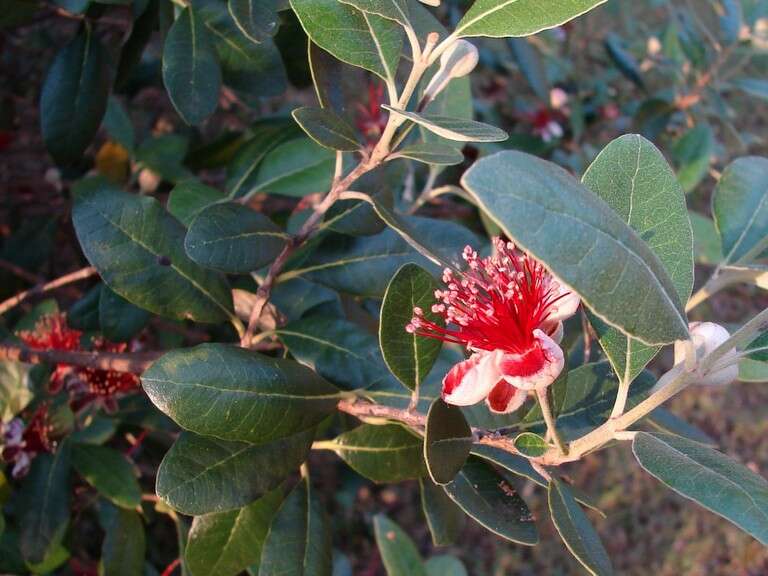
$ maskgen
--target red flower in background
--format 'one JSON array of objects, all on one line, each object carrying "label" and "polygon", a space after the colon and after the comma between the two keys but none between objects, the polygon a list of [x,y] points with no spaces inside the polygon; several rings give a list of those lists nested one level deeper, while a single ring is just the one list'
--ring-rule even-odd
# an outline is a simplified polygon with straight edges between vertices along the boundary
[{"label": "red flower in background", "polygon": [[443,279],[447,289],[434,292],[438,302],[432,306],[432,312],[443,317],[451,327],[444,328],[427,319],[420,308],[414,309],[414,317],[406,328],[408,332],[463,345],[473,354],[470,358],[454,366],[444,379],[442,394],[445,401],[457,405],[471,405],[485,399],[492,411],[504,413],[514,411],[523,404],[529,391],[548,387],[563,369],[564,357],[558,343],[562,336],[562,321],[575,313],[580,302],[579,297],[559,282],[536,260],[515,250],[513,244],[494,238],[495,255],[483,259],[468,245],[462,255],[469,269],[457,273],[450,269],[444,270]]},{"label": "red flower in background", "polygon": [[384,93],[384,85],[380,83],[375,83],[371,81],[368,85],[368,106],[357,103],[358,112],[356,122],[356,126],[363,135],[370,146],[375,145],[384,129],[387,123],[388,116],[382,108]]},{"label": "red flower in background", "polygon": [[32,460],[39,454],[43,452],[51,452],[55,445],[50,436],[52,429],[48,416],[48,407],[45,403],[37,408],[26,427],[20,418],[15,418],[3,426],[2,433],[3,444],[2,459],[8,463],[13,463],[12,474],[13,478],[20,478],[28,473]]},{"label": "red flower in background", "polygon": [[[54,394],[64,389],[70,394],[70,405],[76,412],[94,403],[111,412],[117,409],[116,399],[121,395],[135,391],[140,387],[140,380],[135,374],[58,363],[50,379],[49,391]],[[82,350],[81,343],[82,332],[68,327],[64,314],[54,314],[40,319],[33,332],[23,332],[19,336],[26,345],[33,349],[42,350],[77,351]],[[127,349],[127,343],[112,343],[100,338],[92,340],[92,351],[120,353]]]}]

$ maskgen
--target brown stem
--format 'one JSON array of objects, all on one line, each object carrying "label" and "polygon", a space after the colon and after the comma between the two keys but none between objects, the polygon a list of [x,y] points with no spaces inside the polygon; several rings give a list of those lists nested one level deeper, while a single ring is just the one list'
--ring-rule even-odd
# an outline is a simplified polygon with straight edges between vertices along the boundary
[{"label": "brown stem", "polygon": [[149,367],[149,365],[162,355],[163,352],[127,353],[45,350],[33,350],[24,346],[8,344],[0,344],[0,361],[15,361],[33,364],[62,364],[127,373],[140,374]]},{"label": "brown stem", "polygon": [[61,277],[45,284],[39,285],[18,294],[0,303],[0,316],[22,302],[33,296],[39,295],[77,281],[84,280],[97,274],[96,268],[91,267],[87,267]]}]

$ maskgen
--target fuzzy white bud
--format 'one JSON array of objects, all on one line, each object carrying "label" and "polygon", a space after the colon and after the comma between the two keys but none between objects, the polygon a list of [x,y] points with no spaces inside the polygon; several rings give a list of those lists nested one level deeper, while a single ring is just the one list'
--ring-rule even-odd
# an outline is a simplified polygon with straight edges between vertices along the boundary
[{"label": "fuzzy white bud", "polygon": [[[698,365],[701,359],[709,354],[730,338],[730,333],[723,327],[713,322],[692,322],[689,327],[695,355],[694,364]],[[738,366],[735,360],[737,353],[733,348],[718,360],[717,365],[729,364],[727,366],[717,369],[706,374],[702,374],[700,379],[696,383],[701,385],[716,386],[726,386],[738,378]],[[685,341],[677,341],[674,346],[674,361],[676,365],[686,362],[686,349],[689,344]]]},{"label": "fuzzy white bud", "polygon": [[459,39],[454,42],[442,55],[440,59],[440,68],[431,80],[424,93],[424,97],[432,101],[447,85],[451,79],[462,77],[468,75],[477,65],[479,58],[479,53],[476,47],[471,43],[463,39]]}]

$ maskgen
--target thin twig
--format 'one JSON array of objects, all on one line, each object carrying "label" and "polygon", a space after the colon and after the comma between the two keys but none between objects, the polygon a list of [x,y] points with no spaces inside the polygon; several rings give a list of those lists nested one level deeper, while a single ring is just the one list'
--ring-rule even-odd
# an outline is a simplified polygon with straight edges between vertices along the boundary
[{"label": "thin twig", "polygon": [[87,267],[61,277],[45,284],[39,285],[18,294],[0,303],[0,315],[1,315],[31,297],[45,293],[74,282],[84,280],[97,274],[96,268],[91,267]]},{"label": "thin twig", "polygon": [[136,374],[141,374],[158,358],[163,354],[161,352],[123,353],[76,351],[42,350],[33,350],[21,345],[0,344],[0,361],[15,361],[32,364],[61,364]]}]

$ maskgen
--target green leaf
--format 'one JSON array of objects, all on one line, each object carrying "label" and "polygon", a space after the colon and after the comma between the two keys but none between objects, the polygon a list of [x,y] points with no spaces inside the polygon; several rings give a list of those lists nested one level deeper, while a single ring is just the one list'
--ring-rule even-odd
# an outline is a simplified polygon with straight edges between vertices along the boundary
[{"label": "green leaf", "polygon": [[391,372],[408,388],[415,391],[427,375],[434,364],[440,352],[442,344],[439,340],[421,337],[407,332],[405,328],[410,322],[417,307],[422,309],[427,320],[442,325],[442,320],[430,310],[434,300],[434,292],[439,286],[432,276],[418,265],[406,264],[394,275],[387,288],[381,308],[379,331],[379,342],[384,360]]},{"label": "green leaf", "polygon": [[163,50],[162,66],[163,80],[172,103],[179,114],[186,123],[196,125],[201,123],[217,109],[221,84],[221,71],[211,37],[206,27],[191,7],[186,7],[180,14],[167,34]]},{"label": "green leaf", "polygon": [[231,295],[225,279],[214,272],[206,271],[188,258],[183,249],[184,227],[162,209],[155,199],[122,192],[101,179],[91,179],[80,182],[76,187],[73,223],[84,254],[110,288],[130,302],[153,313],[177,319],[187,318],[199,322],[218,322],[233,316]]},{"label": "green leaf", "polygon": [[409,120],[446,139],[463,142],[500,142],[508,139],[508,135],[505,131],[485,123],[459,118],[453,118],[430,114],[422,114],[396,109],[383,103],[383,108],[398,116]]},{"label": "green leaf", "polygon": [[707,175],[709,171],[710,159],[713,154],[716,142],[711,126],[706,123],[700,123],[689,130],[674,143],[672,153],[678,169],[677,176],[680,184],[687,193],[693,191]]},{"label": "green leaf", "polygon": [[30,387],[30,379],[29,377],[30,365],[16,362],[5,361],[0,364],[0,422],[8,422],[25,408],[33,398],[33,393]]},{"label": "green leaf", "polygon": [[240,30],[247,38],[253,42],[259,43],[264,41],[275,34],[278,26],[277,5],[277,0],[228,0],[228,10]]},{"label": "green leaf", "polygon": [[250,566],[259,564],[263,545],[266,539],[270,525],[283,499],[282,488],[277,488],[245,507],[221,513],[208,514],[195,517],[189,534],[185,556],[188,568],[194,576],[235,576]]},{"label": "green leaf", "polygon": [[291,0],[291,6],[298,17],[309,38],[317,45],[343,62],[369,70],[386,81],[394,82],[401,51],[404,31],[394,22],[372,13],[361,12],[353,7],[334,0]]},{"label": "green leaf", "polygon": [[452,165],[461,164],[464,160],[464,156],[461,151],[450,145],[430,142],[431,143],[418,143],[409,145],[399,150],[390,157],[393,158],[405,158],[431,165]]},{"label": "green leaf", "polygon": [[253,136],[240,149],[228,167],[226,188],[231,198],[238,198],[245,195],[258,184],[258,170],[264,157],[272,150],[282,143],[294,138],[300,134],[294,123],[281,118],[261,120],[252,128]]},{"label": "green leaf", "polygon": [[606,323],[648,344],[663,344],[688,337],[687,320],[675,287],[658,258],[617,213],[560,167],[525,153],[506,151],[479,160],[463,176],[462,183],[481,207],[521,249],[532,254],[582,297],[582,301]]},{"label": "green leaf", "polygon": [[312,487],[309,477],[305,476],[287,497],[275,516],[263,546],[260,566],[258,572],[259,576],[332,576],[332,541],[329,522],[321,501]]},{"label": "green leaf", "polygon": [[515,437],[513,444],[520,454],[526,457],[538,457],[544,454],[549,447],[545,439],[537,434],[528,432],[524,432]]},{"label": "green leaf", "polygon": [[136,162],[139,167],[146,167],[158,174],[164,179],[174,183],[192,179],[194,175],[183,165],[189,146],[189,139],[179,134],[165,134],[160,136],[152,137],[144,141],[137,149],[135,153]]},{"label": "green leaf", "polygon": [[172,351],[161,357],[142,376],[143,387],[152,402],[181,426],[193,432],[226,440],[237,440],[255,443],[272,441],[313,427],[333,411],[338,400],[338,391],[312,371],[290,360],[273,358],[231,345],[221,344],[203,344],[196,347]]},{"label": "green leaf", "polygon": [[539,99],[545,101],[549,99],[551,87],[546,71],[546,65],[537,47],[526,39],[520,38],[509,38],[507,42],[519,68],[529,85]]},{"label": "green leaf", "polygon": [[535,545],[538,541],[538,535],[532,515],[525,502],[509,483],[496,473],[492,467],[477,458],[470,458],[453,482],[444,487],[447,494],[462,510],[485,528],[509,541],[525,545]]},{"label": "green leaf", "polygon": [[553,476],[548,489],[548,502],[552,520],[567,548],[589,573],[598,576],[613,575],[613,570],[610,559],[597,533],[586,515],[576,501],[568,485]]},{"label": "green leaf", "polygon": [[461,469],[468,457],[472,446],[472,432],[460,408],[446,404],[442,399],[437,398],[431,406],[427,418],[424,441],[424,457],[430,477],[437,484],[443,485],[452,481]]},{"label": "green leaf", "polygon": [[669,434],[638,432],[633,441],[633,451],[640,465],[649,473],[675,491],[730,521],[765,545],[768,544],[768,481],[719,452],[702,444]]},{"label": "green leaf", "polygon": [[[585,173],[582,180],[585,186],[607,203],[646,243],[653,253],[657,256],[673,285],[680,302],[688,302],[693,284],[693,239],[683,190],[661,152],[651,143],[639,135],[626,135],[615,140],[605,147]],[[601,345],[614,369],[622,380],[630,383],[658,352],[661,348],[647,346],[598,320],[593,322]]]},{"label": "green leaf", "polygon": [[303,463],[309,451],[315,432],[311,429],[293,436],[270,443],[255,445],[247,443],[225,441],[182,432],[164,458],[158,470],[156,491],[158,496],[167,504],[183,514],[198,515],[225,511],[245,506],[278,486]]},{"label": "green leaf", "polygon": [[394,522],[382,514],[377,514],[373,520],[376,541],[387,576],[427,576],[422,560],[414,543],[408,535]]},{"label": "green leaf", "polygon": [[303,107],[293,110],[292,116],[308,136],[323,147],[333,150],[348,151],[358,150],[361,146],[358,141],[354,129],[342,118],[330,109],[322,108]]},{"label": "green leaf", "polygon": [[483,36],[494,37],[519,37],[535,34],[543,30],[556,27],[587,12],[597,6],[603,3],[607,0],[570,0],[566,2],[559,0],[476,0],[458,24],[454,33],[459,37]]},{"label": "green leaf", "polygon": [[534,469],[528,459],[508,452],[502,449],[487,445],[481,444],[473,444],[471,451],[472,455],[477,456],[518,476],[525,478],[542,487],[547,487],[547,480]]},{"label": "green leaf", "polygon": [[712,200],[712,211],[717,229],[720,234],[724,263],[747,262],[759,256],[768,246],[768,158],[752,156],[737,159],[726,167],[716,187]]},{"label": "green leaf", "polygon": [[332,450],[352,468],[364,477],[379,483],[395,482],[422,477],[426,474],[422,454],[422,440],[398,424],[375,425],[364,424],[331,440],[322,443],[322,447]]},{"label": "green leaf", "polygon": [[375,337],[359,326],[343,319],[318,315],[305,318],[291,323],[277,330],[277,335],[296,359],[300,362],[310,367],[320,375],[345,390],[350,390],[366,388],[381,378],[386,371]]},{"label": "green leaf", "polygon": [[419,478],[422,507],[434,546],[445,546],[453,544],[457,541],[459,534],[464,526],[466,516],[463,512],[447,495],[442,487],[435,484],[428,478]]},{"label": "green leaf", "polygon": [[190,225],[185,240],[185,248],[188,256],[202,266],[233,274],[244,274],[257,270],[273,261],[280,253],[289,239],[289,235],[284,232],[267,217],[247,206],[236,202],[213,204],[198,212]]},{"label": "green leaf", "polygon": [[[159,18],[159,0],[149,0],[140,14],[134,13],[134,20],[129,34],[121,48],[114,81],[114,87],[116,91],[122,91],[133,77],[134,72],[141,62],[145,50],[154,32],[158,28]],[[167,9],[163,5],[163,12],[166,13]],[[133,6],[138,7],[139,3]]]},{"label": "green leaf", "polygon": [[248,188],[244,196],[249,197],[257,193],[278,194],[295,197],[303,197],[312,193],[325,192],[329,189],[332,181],[335,160],[332,152],[318,145],[308,138],[299,138],[281,144],[269,152],[261,161],[256,178]]},{"label": "green leaf", "polygon": [[118,506],[129,509],[134,509],[141,505],[141,489],[135,475],[132,464],[119,452],[111,448],[89,444],[74,444],[72,452],[72,461],[75,469],[82,477],[102,495]]},{"label": "green leaf", "polygon": [[70,552],[62,545],[60,544],[48,552],[46,557],[42,562],[35,564],[27,564],[27,567],[31,573],[43,575],[50,574],[63,565],[70,557]]},{"label": "green leaf", "polygon": [[738,78],[731,81],[734,86],[749,95],[755,97],[765,100],[768,100],[768,80],[757,78]]},{"label": "green leaf", "polygon": [[134,150],[135,140],[135,135],[133,126],[130,118],[119,99],[110,95],[103,120],[103,126],[111,138],[120,144],[129,151]]},{"label": "green leaf", "polygon": [[692,227],[694,238],[694,257],[696,262],[707,265],[717,265],[722,261],[723,257],[718,233],[713,220],[697,212],[689,211],[689,216]]},{"label": "green leaf", "polygon": [[713,446],[717,443],[704,432],[697,427],[690,424],[663,407],[658,407],[642,421],[649,424],[658,431],[678,435],[690,440]]},{"label": "green leaf", "polygon": [[430,557],[425,564],[427,576],[468,576],[467,570],[463,563],[456,557],[444,555]]},{"label": "green leaf", "polygon": [[99,516],[105,536],[102,546],[99,573],[104,576],[140,576],[144,574],[144,562],[146,550],[145,533],[144,526],[140,515],[136,511],[117,508],[106,504],[101,507]]},{"label": "green leaf", "polygon": [[624,76],[640,88],[644,88],[645,84],[642,77],[641,67],[632,53],[628,51],[624,42],[619,36],[613,33],[609,33],[605,38],[604,43],[607,53],[618,69]]},{"label": "green leaf", "polygon": [[739,381],[746,382],[768,382],[768,363],[748,358],[744,358],[739,363]]},{"label": "green leaf", "polygon": [[409,26],[409,12],[406,0],[340,0],[342,3],[350,5],[363,12],[374,14],[393,20],[404,26]]},{"label": "green leaf", "polygon": [[296,278],[287,282],[278,284],[272,291],[271,301],[286,318],[289,322],[297,320],[306,314],[314,311],[323,312],[328,309],[338,312],[337,316],[343,316],[339,294],[332,290],[300,278]]},{"label": "green leaf", "polygon": [[68,527],[70,512],[70,476],[71,446],[69,442],[63,441],[54,454],[43,453],[36,457],[18,495],[18,509],[20,513],[20,550],[25,561],[31,564],[41,563],[52,550],[61,544]]},{"label": "green leaf", "polygon": [[142,330],[150,318],[150,314],[145,310],[135,306],[117,294],[106,286],[102,286],[99,295],[99,324],[101,332],[111,342],[128,342]]},{"label": "green leaf", "polygon": [[178,183],[171,191],[168,198],[167,207],[168,212],[188,228],[197,213],[207,206],[223,199],[224,195],[220,191],[199,182],[192,180],[187,180]]},{"label": "green leaf", "polygon": [[45,78],[40,99],[40,116],[43,139],[47,149],[58,164],[71,164],[80,158],[96,134],[106,110],[110,84],[110,74],[107,55],[94,33],[90,24],[83,24],[76,35],[56,56]]}]

